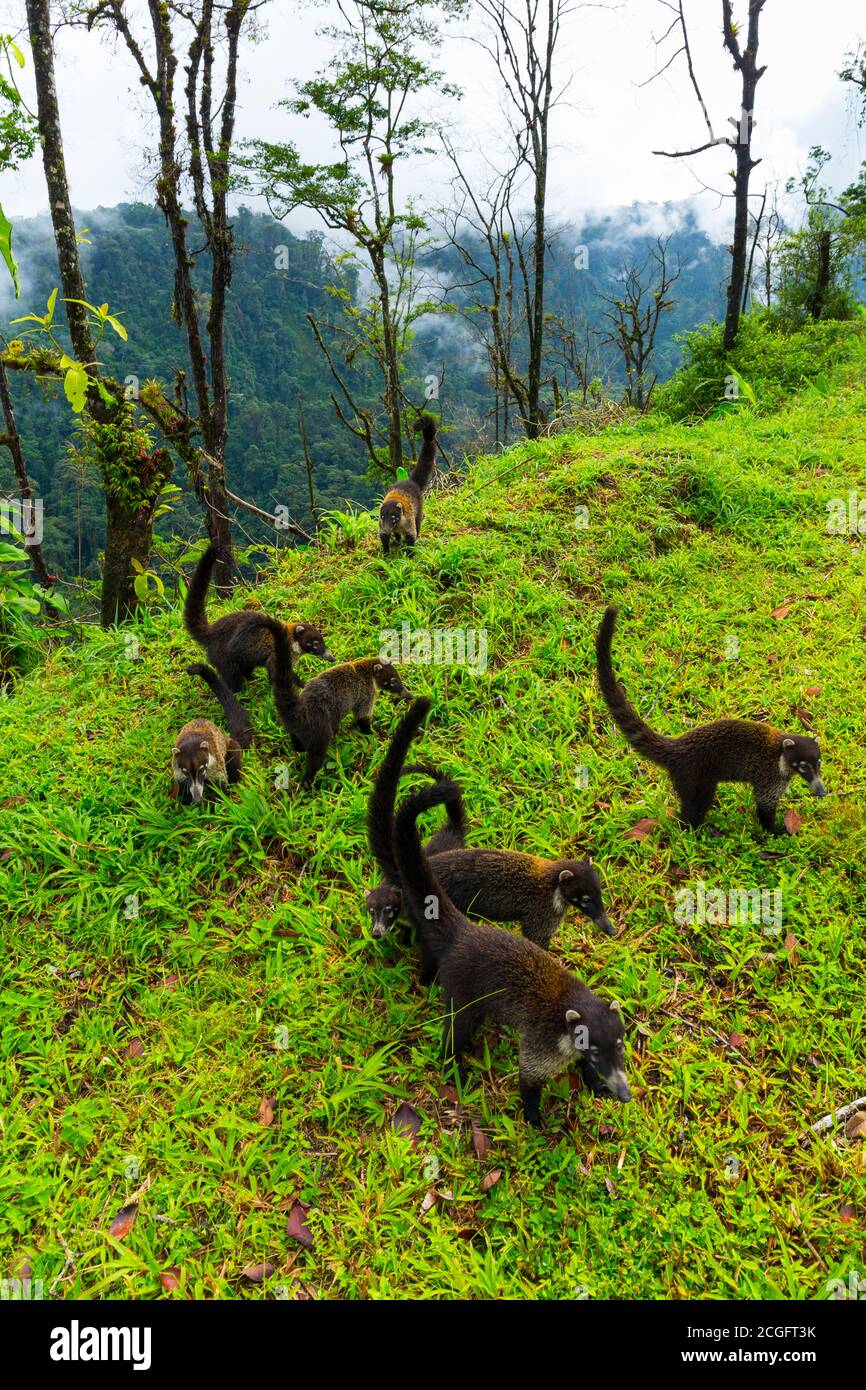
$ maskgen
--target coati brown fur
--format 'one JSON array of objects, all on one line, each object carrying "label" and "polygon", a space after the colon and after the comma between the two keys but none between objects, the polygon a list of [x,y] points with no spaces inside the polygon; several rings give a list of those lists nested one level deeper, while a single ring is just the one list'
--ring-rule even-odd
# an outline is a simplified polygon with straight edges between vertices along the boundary
[{"label": "coati brown fur", "polygon": [[323,763],[329,746],[345,716],[353,713],[358,729],[365,734],[372,734],[371,717],[379,691],[385,691],[399,699],[412,699],[411,695],[393,666],[376,658],[362,659],[337,665],[312,680],[298,694],[292,680],[292,652],[287,633],[275,620],[271,620],[275,648],[273,689],[276,708],[283,727],[289,732],[294,749],[307,755],[303,783],[309,788]]},{"label": "coati brown fur", "polygon": [[427,490],[435,467],[437,426],[436,421],[429,415],[422,415],[415,427],[422,432],[424,441],[417,461],[411,471],[408,479],[397,481],[385,495],[379,511],[379,536],[384,554],[388,554],[391,541],[400,541],[412,547],[420,534],[423,515],[423,495]]},{"label": "coati brown fur", "polygon": [[802,777],[819,798],[827,794],[819,774],[822,753],[815,739],[779,731],[765,723],[726,718],[696,727],[678,738],[667,738],[652,730],[635,711],[612,669],[611,646],[617,611],[614,607],[607,607],[598,631],[596,642],[598,677],[601,691],[612,716],[634,750],[667,771],[680,801],[682,822],[693,828],[700,826],[712,804],[719,782],[744,782],[752,785],[759,821],[764,830],[775,834],[777,807],[795,773]]},{"label": "coati brown fur", "polygon": [[[402,897],[396,865],[390,843],[382,857],[377,856],[383,876],[382,882],[366,894],[365,905],[372,919],[372,933],[377,938],[388,933],[399,920],[402,908]],[[446,850],[462,848],[465,844],[467,825],[461,789],[455,782],[447,782],[454,790],[443,803],[447,817],[445,825],[435,832],[426,843],[426,854],[433,856]],[[443,772],[425,765],[414,764],[403,769],[404,774],[423,773],[431,779],[433,787],[446,781]],[[429,788],[421,796],[430,796]],[[375,830],[371,830],[371,836],[375,835]]]},{"label": "coati brown fur", "polygon": [[199,718],[187,723],[178,734],[172,753],[172,776],[177,789],[178,799],[185,803],[199,804],[208,793],[214,788],[236,783],[241,779],[242,755],[237,744],[229,738],[210,720]]},{"label": "coati brown fur", "polygon": [[[599,875],[590,860],[550,860],[517,851],[457,847],[443,851],[431,841],[427,848],[433,870],[458,910],[496,922],[518,922],[524,935],[546,949],[570,906],[579,910],[610,937],[616,934],[603,905]],[[393,829],[385,810],[391,799],[386,758],[374,784],[369,803],[367,820],[369,845],[387,882],[394,883],[397,878],[392,841]],[[383,899],[377,935],[384,934],[399,917],[399,899],[396,893],[392,899]],[[458,783],[440,778],[437,784],[447,801],[461,794]],[[421,981],[426,983],[432,978],[430,957],[421,944]],[[432,805],[443,800],[431,787],[418,794]]]},{"label": "coati brown fur", "polygon": [[[264,667],[272,680],[274,651],[271,630],[258,622],[260,614],[249,610],[241,610],[227,614],[213,623],[208,622],[206,614],[206,598],[213,568],[220,550],[212,544],[204,552],[190,580],[184,607],[184,624],[189,635],[204,648],[211,663],[217,670],[232,692],[237,692],[257,668]],[[333,663],[336,659],[328,649],[321,631],[310,623],[285,624],[295,657],[308,654]],[[300,688],[304,684],[293,671],[293,680]]]},{"label": "coati brown fur", "polygon": [[[465,1054],[485,1017],[514,1028],[520,1033],[520,1092],[526,1121],[540,1126],[540,1099],[543,1080],[578,1062],[587,1085],[596,1090],[607,1089],[623,1102],[632,1099],[624,1066],[624,1024],[618,1004],[603,1001],[537,944],[494,926],[471,923],[455,906],[435,874],[418,836],[417,817],[431,800],[422,793],[408,796],[395,819],[394,849],[405,904],[412,923],[436,961],[445,1004],[444,1052],[462,1068]],[[391,823],[401,767],[410,743],[428,713],[430,700],[416,700],[397,728],[383,770],[386,793],[382,807]],[[448,796],[448,787],[438,784],[435,791],[440,798]]]},{"label": "coati brown fur", "polygon": [[219,675],[207,665],[196,663],[187,668],[187,673],[201,678],[207,683],[221,704],[229,733],[228,738],[212,721],[202,718],[189,721],[178,734],[172,754],[172,774],[179,800],[197,805],[214,788],[237,783],[241,777],[243,758],[242,751],[252,745],[253,733],[248,714]]}]

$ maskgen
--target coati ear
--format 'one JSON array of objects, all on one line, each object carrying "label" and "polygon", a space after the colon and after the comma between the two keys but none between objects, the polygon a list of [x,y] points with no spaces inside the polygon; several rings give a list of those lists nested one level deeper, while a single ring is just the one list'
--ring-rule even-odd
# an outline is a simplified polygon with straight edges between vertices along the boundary
[{"label": "coati ear", "polygon": [[200,749],[209,749],[209,745],[207,741],[203,740],[200,744]]},{"label": "coati ear", "polygon": [[558,882],[563,883],[569,881],[574,877],[573,872],[569,870],[564,870],[560,872]]},{"label": "coati ear", "polygon": [[609,1007],[611,1011],[620,1012],[621,1014],[621,1006],[618,1000],[612,1000]]},{"label": "coati ear", "polygon": [[791,748],[795,746],[795,741],[791,738],[784,738],[782,745],[783,749],[787,749]]},{"label": "coati ear", "polygon": [[179,747],[174,747],[172,751],[172,757],[179,756],[181,751]]},{"label": "coati ear", "polygon": [[571,1024],[580,1021],[581,1016],[578,1011],[572,1009],[568,1009],[565,1014],[566,1022]]},{"label": "coati ear", "polygon": [[381,663],[378,662],[374,664],[374,674],[378,674],[382,671],[383,667]]},{"label": "coati ear", "polygon": [[305,624],[296,624],[294,629],[296,638],[304,634],[305,628]]}]

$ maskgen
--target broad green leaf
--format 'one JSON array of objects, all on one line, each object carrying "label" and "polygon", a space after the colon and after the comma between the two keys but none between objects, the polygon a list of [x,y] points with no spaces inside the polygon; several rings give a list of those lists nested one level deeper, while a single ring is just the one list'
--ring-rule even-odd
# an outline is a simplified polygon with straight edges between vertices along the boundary
[{"label": "broad green leaf", "polygon": [[15,561],[15,562],[28,561],[26,550],[12,545],[5,542],[0,542],[0,563]]},{"label": "broad green leaf", "polygon": [[83,410],[85,404],[88,379],[87,373],[81,365],[77,363],[67,371],[64,380],[64,390],[74,412],[79,413]]},{"label": "broad green leaf", "polygon": [[114,315],[108,314],[107,319],[108,322],[119,336],[126,342],[128,339],[128,333],[124,326]]},{"label": "broad green leaf", "polygon": [[47,304],[47,314],[45,317],[47,324],[50,324],[53,320],[54,313],[58,291],[55,286],[50,295]]},{"label": "broad green leaf", "polygon": [[12,225],[6,217],[1,204],[0,206],[0,254],[3,258],[9,271],[15,291],[15,298],[20,297],[20,284],[18,272],[18,265],[12,251]]}]

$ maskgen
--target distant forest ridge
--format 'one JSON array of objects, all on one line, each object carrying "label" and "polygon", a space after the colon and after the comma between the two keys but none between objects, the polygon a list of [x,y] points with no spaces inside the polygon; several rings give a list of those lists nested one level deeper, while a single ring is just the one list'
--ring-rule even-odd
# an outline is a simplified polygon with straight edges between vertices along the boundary
[{"label": "distant forest ridge", "polygon": [[[318,509],[369,504],[383,481],[371,478],[366,452],[337,419],[331,396],[334,384],[306,317],[312,314],[337,356],[341,343],[327,325],[341,316],[328,285],[334,282],[333,248],[320,233],[297,238],[275,219],[241,207],[233,221],[237,250],[227,312],[227,356],[231,381],[228,469],[230,489],[269,512],[282,505],[303,524],[311,519],[299,417],[302,405]],[[622,389],[622,368],[613,350],[600,342],[605,327],[603,294],[613,294],[622,271],[649,263],[660,226],[670,227],[668,256],[682,268],[670,294],[674,304],[659,322],[654,369],[664,381],[680,360],[676,336],[722,314],[730,256],[701,230],[689,208],[680,205],[627,207],[574,228],[559,226],[548,240],[546,312],[588,333],[591,371],[606,392],[617,395]],[[99,355],[109,373],[134,385],[154,376],[170,388],[178,370],[188,370],[185,336],[172,319],[173,267],[167,230],[161,212],[142,203],[76,213],[84,272],[91,303],[107,302],[128,329],[128,340],[103,338]],[[435,377],[447,457],[453,462],[497,443],[488,362],[470,315],[464,316],[459,267],[450,248],[435,246],[425,253],[425,275],[452,308],[420,319],[407,360],[406,395],[422,405]],[[35,492],[43,499],[46,556],[63,574],[98,575],[98,553],[104,542],[103,498],[99,483],[69,450],[75,435],[74,418],[56,385],[39,385],[21,372],[13,383],[18,421]],[[26,312],[40,312],[59,280],[54,242],[48,216],[15,222],[15,245],[22,272],[22,296],[17,302],[7,290],[0,304],[6,336],[17,336],[9,321]],[[173,478],[184,490],[158,528],[163,534],[195,535],[201,528],[201,514],[179,465]],[[206,253],[199,258],[194,277],[206,309],[209,268]],[[375,401],[375,385],[349,373],[360,401]],[[6,454],[0,456],[0,493],[13,485]],[[365,292],[355,277],[347,282],[356,299]]]}]

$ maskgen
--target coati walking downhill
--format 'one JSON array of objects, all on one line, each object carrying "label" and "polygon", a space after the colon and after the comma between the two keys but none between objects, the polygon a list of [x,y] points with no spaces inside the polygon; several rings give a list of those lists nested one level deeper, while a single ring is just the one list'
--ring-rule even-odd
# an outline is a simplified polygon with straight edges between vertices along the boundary
[{"label": "coati walking downhill", "polygon": [[587,1085],[594,1091],[608,1090],[623,1102],[632,1099],[624,1067],[624,1027],[618,1004],[604,1002],[541,947],[498,927],[471,923],[458,911],[435,875],[418,835],[417,818],[429,806],[432,793],[444,801],[451,792],[446,782],[407,797],[394,822],[394,804],[403,763],[410,744],[430,709],[430,700],[419,699],[401,720],[380,771],[382,835],[393,833],[394,850],[405,905],[411,921],[436,964],[445,1003],[444,1051],[463,1070],[464,1055],[485,1017],[515,1028],[520,1034],[520,1091],[525,1119],[536,1127],[541,1124],[540,1099],[543,1080],[578,1062]]},{"label": "coati walking downhill", "polygon": [[412,547],[420,534],[423,514],[423,496],[429,485],[435,466],[437,430],[436,422],[431,415],[422,415],[415,427],[421,430],[424,441],[417,460],[408,478],[394,483],[385,496],[379,510],[379,537],[384,554],[387,555],[392,541],[401,541]]}]

